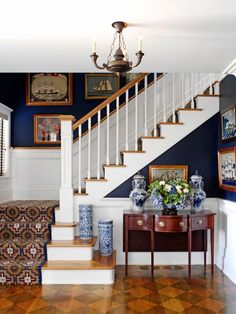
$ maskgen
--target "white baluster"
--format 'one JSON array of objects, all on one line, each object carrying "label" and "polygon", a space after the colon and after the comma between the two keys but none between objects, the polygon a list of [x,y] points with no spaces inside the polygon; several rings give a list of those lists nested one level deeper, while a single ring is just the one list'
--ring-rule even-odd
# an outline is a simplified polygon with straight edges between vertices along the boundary
[{"label": "white baluster", "polygon": [[107,145],[106,156],[106,164],[109,165],[109,131],[110,115],[110,104],[108,104],[106,108],[107,122],[107,129],[106,140],[107,144],[106,147]]},{"label": "white baluster", "polygon": [[164,97],[163,104],[163,122],[166,122],[166,75],[164,72],[164,82],[163,99]]},{"label": "white baluster", "polygon": [[147,129],[147,74],[144,79],[144,134],[146,137],[148,132]]},{"label": "white baluster", "polygon": [[172,77],[172,97],[173,95],[172,104],[172,122],[174,123],[176,122],[175,111],[175,75],[173,72]]},{"label": "white baluster", "polygon": [[191,76],[191,108],[194,108],[194,74],[192,71]]},{"label": "white baluster", "polygon": [[135,151],[139,150],[138,149],[138,135],[137,137],[138,131],[138,83],[136,83],[135,86]]},{"label": "white baluster", "polygon": [[90,166],[91,162],[91,116],[88,120],[88,171],[87,178],[89,179],[91,178],[91,174],[90,170],[91,164]]},{"label": "white baluster", "polygon": [[154,117],[153,121],[154,125],[153,127],[154,129],[154,137],[158,136],[157,135],[157,118],[156,120],[157,116],[157,73],[154,73],[154,109],[153,113]]},{"label": "white baluster", "polygon": [[185,86],[184,81],[184,74],[182,71],[181,78],[181,98],[182,106],[180,107],[184,108],[185,106],[185,99],[184,90]]},{"label": "white baluster", "polygon": [[100,179],[100,125],[101,115],[101,111],[98,111],[97,118],[97,179]]},{"label": "white baluster", "polygon": [[126,117],[125,120],[126,118],[125,122],[126,120],[125,129],[125,150],[128,151],[128,115],[129,103],[128,105],[129,101],[129,96],[128,92],[130,91],[126,90],[126,102],[125,113]]},{"label": "white baluster", "polygon": [[116,165],[119,165],[119,95],[116,99]]},{"label": "white baluster", "polygon": [[78,187],[78,191],[80,194],[82,190],[81,183],[81,165],[82,159],[81,150],[82,142],[81,144],[82,140],[82,125],[79,125],[79,135],[78,133],[79,137],[79,168],[78,173],[79,171],[78,176],[79,183]]}]

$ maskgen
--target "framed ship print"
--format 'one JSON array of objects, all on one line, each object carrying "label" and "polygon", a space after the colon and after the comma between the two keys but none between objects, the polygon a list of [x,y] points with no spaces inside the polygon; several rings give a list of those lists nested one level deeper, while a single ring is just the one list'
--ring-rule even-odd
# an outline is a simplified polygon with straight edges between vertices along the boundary
[{"label": "framed ship print", "polygon": [[221,114],[221,123],[222,139],[223,141],[232,139],[236,137],[236,106],[233,107],[222,113]]},{"label": "framed ship print", "polygon": [[172,179],[183,179],[187,181],[188,177],[188,166],[186,165],[150,165],[149,168],[149,184],[157,180]]},{"label": "framed ship print", "polygon": [[26,104],[29,106],[37,106],[68,105],[72,105],[72,74],[66,73],[31,73],[27,75],[26,86]]},{"label": "framed ship print", "polygon": [[60,115],[54,114],[35,114],[34,117],[34,143],[39,144],[59,144],[60,142],[60,124],[61,122],[59,118]]},{"label": "framed ship print", "polygon": [[109,97],[115,93],[119,88],[120,83],[119,82],[119,77],[115,74],[85,74],[85,98],[88,99],[105,99]]},{"label": "framed ship print", "polygon": [[218,150],[218,167],[219,187],[222,189],[236,192],[236,175],[235,171],[236,157],[236,147],[231,147],[229,148],[225,148]]}]

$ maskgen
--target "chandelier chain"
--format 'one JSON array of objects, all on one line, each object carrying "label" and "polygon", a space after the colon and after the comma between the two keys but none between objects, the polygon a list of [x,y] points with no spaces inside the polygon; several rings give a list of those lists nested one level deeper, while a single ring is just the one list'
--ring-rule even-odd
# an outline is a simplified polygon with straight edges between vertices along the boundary
[{"label": "chandelier chain", "polygon": [[114,38],[110,48],[110,52],[107,58],[107,64],[110,62],[111,58],[112,51],[114,50],[114,47],[117,36],[117,31],[114,36]]}]

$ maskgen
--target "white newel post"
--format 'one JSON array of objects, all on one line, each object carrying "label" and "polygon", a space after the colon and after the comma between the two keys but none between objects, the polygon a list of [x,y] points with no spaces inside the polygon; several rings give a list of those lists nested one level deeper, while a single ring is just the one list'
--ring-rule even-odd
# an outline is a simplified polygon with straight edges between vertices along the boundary
[{"label": "white newel post", "polygon": [[72,125],[72,121],[74,117],[70,115],[60,115],[61,125],[61,176],[60,199],[60,211],[59,222],[74,222],[73,207],[73,199],[72,176],[72,152],[73,138]]}]

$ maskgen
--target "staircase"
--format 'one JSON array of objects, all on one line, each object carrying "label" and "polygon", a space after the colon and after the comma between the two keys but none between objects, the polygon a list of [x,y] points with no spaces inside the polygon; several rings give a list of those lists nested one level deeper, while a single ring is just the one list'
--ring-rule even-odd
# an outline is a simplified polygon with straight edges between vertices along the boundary
[{"label": "staircase", "polygon": [[116,263],[116,257],[115,253],[109,258],[100,256],[94,249],[96,237],[89,243],[85,243],[77,238],[78,230],[78,205],[84,203],[93,204],[97,208],[94,213],[94,221],[103,218],[118,218],[114,222],[117,226],[115,241],[119,243],[120,261],[122,260],[122,218],[123,204],[119,202],[121,210],[118,217],[115,212],[108,212],[104,207],[105,196],[134,174],[183,138],[219,111],[219,93],[218,76],[211,74],[182,74],[164,74],[159,76],[155,74],[143,74],[128,84],[106,100],[84,117],[79,120],[72,125],[73,116],[61,116],[61,173],[60,210],[56,210],[56,223],[52,228],[52,240],[47,247],[48,251],[48,261],[42,268],[42,282],[46,284],[55,283],[112,283],[114,279],[114,271]]},{"label": "staircase", "polygon": [[51,224],[54,223],[54,209],[59,206],[57,201],[13,201],[12,202],[2,203],[0,209],[0,284],[5,285],[33,285],[41,283],[41,267],[45,262],[47,257],[46,250],[46,244],[51,237]]}]

